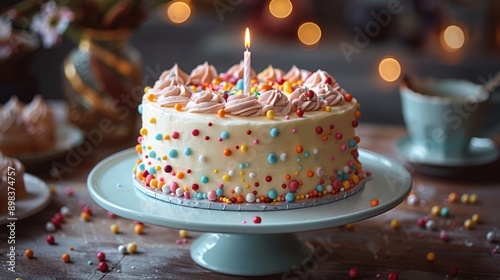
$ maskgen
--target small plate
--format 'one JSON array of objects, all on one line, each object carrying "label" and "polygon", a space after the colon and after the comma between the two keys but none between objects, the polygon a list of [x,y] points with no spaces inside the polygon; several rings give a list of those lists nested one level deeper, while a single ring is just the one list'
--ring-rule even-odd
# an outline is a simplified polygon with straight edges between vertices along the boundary
[{"label": "small plate", "polygon": [[84,138],[83,132],[77,127],[73,125],[66,123],[62,123],[57,125],[56,132],[56,138],[54,147],[48,150],[34,153],[27,154],[13,155],[11,156],[18,159],[29,168],[31,166],[40,164],[57,158],[65,154],[65,153],[81,144]]},{"label": "small plate", "polygon": [[27,192],[27,196],[21,199],[16,200],[15,203],[16,208],[14,214],[16,215],[11,216],[8,212],[0,213],[0,224],[5,224],[14,221],[18,221],[24,219],[33,215],[39,212],[47,207],[51,201],[51,197],[50,190],[47,184],[36,176],[26,173],[25,172],[24,177]]},{"label": "small plate", "polygon": [[498,159],[499,153],[495,144],[491,139],[483,138],[472,138],[469,149],[469,154],[466,158],[459,155],[453,157],[443,158],[435,156],[435,154],[429,152],[423,147],[418,145],[414,145],[413,141],[408,136],[398,140],[395,147],[397,152],[406,158],[406,160],[410,163],[422,165],[439,166],[454,167],[466,167],[484,165],[493,162]]}]

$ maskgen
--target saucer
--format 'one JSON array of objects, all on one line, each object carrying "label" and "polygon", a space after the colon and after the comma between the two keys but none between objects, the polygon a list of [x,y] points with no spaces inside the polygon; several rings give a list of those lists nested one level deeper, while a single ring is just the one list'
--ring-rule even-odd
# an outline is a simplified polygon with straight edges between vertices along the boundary
[{"label": "saucer", "polygon": [[26,154],[12,155],[18,159],[29,168],[30,167],[39,165],[55,159],[62,156],[69,151],[74,148],[81,144],[84,139],[84,135],[82,131],[77,127],[73,125],[66,123],[62,123],[57,125],[56,132],[56,137],[54,146],[49,150]]},{"label": "saucer", "polygon": [[495,144],[491,139],[483,138],[472,138],[469,148],[469,154],[466,158],[459,155],[445,158],[438,157],[434,154],[429,152],[423,147],[418,145],[414,145],[413,141],[408,136],[398,140],[395,147],[397,152],[403,156],[410,163],[415,164],[435,166],[458,167],[464,167],[484,165],[493,162],[499,158],[499,152]]},{"label": "saucer", "polygon": [[27,194],[27,196],[21,199],[15,201],[15,212],[11,213],[14,215],[9,215],[10,212],[0,213],[0,224],[4,224],[21,220],[29,217],[36,214],[44,209],[50,204],[51,200],[51,195],[49,186],[43,181],[39,178],[35,176],[28,173],[24,173],[24,178]]}]

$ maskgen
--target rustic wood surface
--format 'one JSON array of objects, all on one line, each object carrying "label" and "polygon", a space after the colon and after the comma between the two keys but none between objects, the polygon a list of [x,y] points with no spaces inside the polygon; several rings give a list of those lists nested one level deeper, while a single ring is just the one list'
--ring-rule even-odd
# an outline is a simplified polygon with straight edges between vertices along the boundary
[{"label": "rustic wood surface", "polygon": [[[495,254],[495,249],[499,243],[491,243],[486,240],[487,233],[496,227],[500,228],[500,160],[486,166],[439,170],[442,176],[428,176],[421,173],[430,169],[421,167],[407,166],[413,177],[413,190],[421,201],[421,205],[411,207],[406,201],[397,207],[377,217],[355,223],[353,227],[340,227],[300,233],[302,238],[312,243],[315,249],[313,257],[306,263],[285,273],[258,278],[263,279],[349,279],[349,270],[355,266],[359,271],[358,279],[388,279],[389,272],[396,272],[400,279],[500,279],[500,249]],[[143,235],[134,234],[134,221],[118,217],[112,218],[90,198],[85,184],[88,173],[103,158],[134,144],[134,142],[108,145],[100,144],[92,147],[92,153],[74,161],[71,168],[56,179],[50,176],[46,166],[30,172],[55,185],[52,203],[46,209],[31,217],[16,223],[16,274],[7,270],[8,232],[5,224],[0,231],[0,279],[137,279],[250,279],[250,277],[238,277],[220,274],[201,268],[190,258],[189,249],[192,242],[200,233],[190,231],[187,243],[179,242],[179,230],[146,225]],[[394,148],[396,141],[407,134],[403,127],[378,126],[364,124],[357,130],[362,140],[360,147],[379,153],[406,164]],[[45,224],[63,206],[68,206],[73,213],[54,234],[56,245],[47,245]],[[428,231],[416,225],[418,218],[431,215],[431,209],[433,205],[447,206],[451,214],[449,218],[433,217],[437,222],[437,230]],[[474,204],[454,203],[450,204],[445,200],[452,191],[459,194],[476,193],[479,201]],[[125,255],[118,253],[117,246],[135,241],[138,245],[138,253]],[[105,252],[110,271],[104,273],[97,270],[98,261],[95,254],[100,251]],[[79,219],[81,202],[93,209],[93,215],[88,223]],[[464,229],[463,222],[474,214],[479,214],[481,221],[471,230]],[[35,258],[30,260],[24,257],[23,252],[28,248],[33,249]],[[446,230],[451,239],[446,242],[439,238],[440,230]],[[109,226],[114,223],[120,227],[120,234],[111,233]],[[390,224],[391,219],[398,219],[401,225],[399,229],[393,229]],[[65,263],[60,259],[63,253],[71,254],[71,263]],[[437,256],[433,262],[427,261],[426,256],[431,251]],[[65,195],[66,188],[72,188],[74,192],[72,196]],[[261,248],[264,253],[273,248]]]}]

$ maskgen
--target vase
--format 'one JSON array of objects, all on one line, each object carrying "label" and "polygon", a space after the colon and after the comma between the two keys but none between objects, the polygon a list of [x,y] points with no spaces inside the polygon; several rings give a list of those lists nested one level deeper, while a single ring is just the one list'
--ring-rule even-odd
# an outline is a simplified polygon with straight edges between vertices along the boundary
[{"label": "vase", "polygon": [[86,136],[95,145],[133,139],[138,130],[138,112],[137,107],[141,100],[143,92],[142,77],[142,60],[139,52],[129,44],[131,30],[95,30],[85,29],[77,48],[70,52],[63,62],[63,89],[68,105],[68,113],[70,121],[80,127]]}]

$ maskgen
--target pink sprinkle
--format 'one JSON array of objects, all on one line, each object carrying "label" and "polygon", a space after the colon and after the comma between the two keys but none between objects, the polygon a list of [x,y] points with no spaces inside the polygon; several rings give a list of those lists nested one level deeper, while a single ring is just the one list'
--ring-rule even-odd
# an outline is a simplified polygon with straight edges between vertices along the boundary
[{"label": "pink sprinkle", "polygon": [[181,242],[184,244],[188,243],[188,242],[187,238],[182,238]]},{"label": "pink sprinkle", "polygon": [[289,115],[286,115],[285,118],[287,120],[291,119],[290,118]]},{"label": "pink sprinkle", "polygon": [[347,150],[347,145],[346,144],[342,144],[340,147],[340,150],[343,152]]},{"label": "pink sprinkle", "polygon": [[292,128],[292,133],[296,133],[297,131],[297,129],[296,128]]},{"label": "pink sprinkle", "polygon": [[137,139],[138,144],[139,143],[142,143],[143,139],[142,135],[141,137],[140,135]]},{"label": "pink sprinkle", "polygon": [[72,196],[74,193],[72,188],[71,187],[67,187],[64,189],[64,193],[68,196]]},{"label": "pink sprinkle", "polygon": [[223,140],[220,136],[218,139],[219,142],[222,142]]},{"label": "pink sprinkle", "polygon": [[116,218],[117,216],[117,215],[109,211],[107,212],[108,216],[108,217],[112,218]]},{"label": "pink sprinkle", "polygon": [[244,220],[243,219],[242,224],[246,224],[246,221]]},{"label": "pink sprinkle", "polygon": [[257,139],[256,139],[252,142],[255,144],[259,144],[259,140]]},{"label": "pink sprinkle", "polygon": [[86,206],[86,202],[84,200],[80,200],[78,203],[78,205],[81,209],[82,208]]},{"label": "pink sprinkle", "polygon": [[180,244],[181,242],[178,238],[176,241],[176,244]]}]

